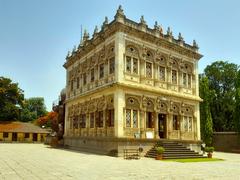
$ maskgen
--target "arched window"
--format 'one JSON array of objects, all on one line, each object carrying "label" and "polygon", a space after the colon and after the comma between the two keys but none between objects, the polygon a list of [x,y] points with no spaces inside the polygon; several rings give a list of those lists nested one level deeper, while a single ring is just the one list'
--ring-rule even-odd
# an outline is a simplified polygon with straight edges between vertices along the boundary
[{"label": "arched window", "polygon": [[139,104],[138,100],[132,97],[130,97],[127,99],[126,106],[126,110],[125,115],[126,113],[125,121],[126,119],[125,123],[125,127],[131,128],[130,127],[134,128],[138,128],[139,124],[138,120],[139,114]]},{"label": "arched window", "polygon": [[191,132],[192,130],[192,123],[193,125],[192,120],[193,120],[192,116],[183,116],[183,130],[187,132]]},{"label": "arched window", "polygon": [[161,81],[166,81],[166,58],[163,56],[161,56],[158,60],[157,58],[158,68],[158,79]]},{"label": "arched window", "polygon": [[139,74],[139,63],[138,52],[135,47],[130,46],[126,48],[126,54],[125,67],[125,71],[128,73],[135,74]]},{"label": "arched window", "polygon": [[114,74],[115,70],[115,58],[113,57],[109,59],[109,74]]},{"label": "arched window", "polygon": [[177,85],[178,83],[178,65],[176,61],[174,60],[173,59],[172,66],[172,84]]},{"label": "arched window", "polygon": [[147,51],[146,54],[145,70],[146,73],[145,74],[147,78],[152,78],[153,76],[153,54],[149,51]]},{"label": "arched window", "polygon": [[99,79],[102,79],[104,76],[104,63],[103,63],[99,65]]},{"label": "arched window", "polygon": [[173,111],[172,120],[173,130],[180,130],[180,121],[179,110],[179,106],[178,105],[173,103],[171,107],[172,113]]},{"label": "arched window", "polygon": [[190,65],[188,64],[184,64],[182,76],[182,85],[187,88],[191,88],[192,86],[192,69]]}]

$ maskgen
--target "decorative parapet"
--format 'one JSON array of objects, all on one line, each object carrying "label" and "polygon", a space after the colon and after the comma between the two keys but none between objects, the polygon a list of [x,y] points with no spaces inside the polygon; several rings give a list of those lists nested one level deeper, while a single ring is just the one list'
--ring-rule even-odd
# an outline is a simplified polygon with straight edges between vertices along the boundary
[{"label": "decorative parapet", "polygon": [[[149,28],[143,16],[141,16],[139,23],[135,22],[125,17],[122,7],[123,6],[119,6],[113,20],[109,24],[107,16],[102,25],[100,32],[98,32],[98,28],[96,26],[93,35],[91,39],[89,39],[89,35],[85,29],[83,38],[80,43],[76,51],[76,47],[72,52],[73,53],[68,54],[66,58],[67,62],[64,64],[64,68],[68,66],[68,61],[74,61],[75,56],[79,57],[88,52],[85,50],[90,50],[96,46],[96,45],[101,43],[103,39],[107,38],[115,32],[119,31],[128,32],[130,29],[140,33],[144,33],[146,35],[150,37],[146,39],[156,39],[163,42],[159,44],[163,44],[164,48],[168,48],[168,46],[171,50],[175,50],[178,52],[188,52],[184,54],[189,54],[189,57],[194,57],[194,59],[199,59],[203,56],[197,52],[199,48],[195,40],[194,39],[192,45],[185,43],[185,42],[180,32],[177,40],[173,36],[172,30],[168,26],[166,34],[164,34],[163,29],[156,21],[153,29]],[[171,46],[174,47],[175,48],[171,48]],[[179,50],[175,49],[179,48]]]}]

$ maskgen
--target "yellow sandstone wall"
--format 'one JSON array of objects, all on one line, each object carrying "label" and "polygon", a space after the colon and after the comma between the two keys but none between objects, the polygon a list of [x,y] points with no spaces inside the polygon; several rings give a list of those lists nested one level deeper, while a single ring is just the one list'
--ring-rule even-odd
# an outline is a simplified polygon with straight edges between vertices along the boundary
[{"label": "yellow sandstone wall", "polygon": [[[33,133],[29,133],[29,138],[25,138],[25,133],[17,133],[17,141],[20,142],[33,142]],[[8,133],[8,138],[3,138],[3,132],[0,132],[0,141],[12,142],[12,133]],[[38,133],[37,140],[36,142],[44,142],[46,138],[47,134],[44,134]],[[42,139],[41,137],[42,135]]]},{"label": "yellow sandstone wall", "polygon": [[8,138],[3,138],[3,132],[0,132],[0,141],[4,141],[11,142],[12,140],[12,133],[8,133]]}]

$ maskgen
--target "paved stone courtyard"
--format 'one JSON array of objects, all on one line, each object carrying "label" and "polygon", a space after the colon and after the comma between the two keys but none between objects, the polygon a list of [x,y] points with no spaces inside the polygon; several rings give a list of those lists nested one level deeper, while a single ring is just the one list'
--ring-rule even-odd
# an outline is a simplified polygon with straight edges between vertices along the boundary
[{"label": "paved stone courtyard", "polygon": [[77,152],[68,150],[54,149],[42,144],[0,144],[0,179],[13,180],[22,179],[26,180],[43,179],[89,179],[87,180],[96,179],[158,179],[236,179],[240,179],[240,154],[220,153],[215,151],[214,156],[216,157],[225,159],[225,161],[188,163],[170,162],[157,161],[153,159],[143,158],[139,160],[125,160],[122,158],[118,158]]}]

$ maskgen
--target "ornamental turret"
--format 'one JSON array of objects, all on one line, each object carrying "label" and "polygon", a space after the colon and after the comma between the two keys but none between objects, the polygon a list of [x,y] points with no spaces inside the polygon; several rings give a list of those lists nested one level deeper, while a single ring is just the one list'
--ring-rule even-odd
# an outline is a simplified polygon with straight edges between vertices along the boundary
[{"label": "ornamental turret", "polygon": [[117,10],[116,15],[114,17],[117,22],[125,23],[124,22],[125,16],[121,5],[120,4]]}]

